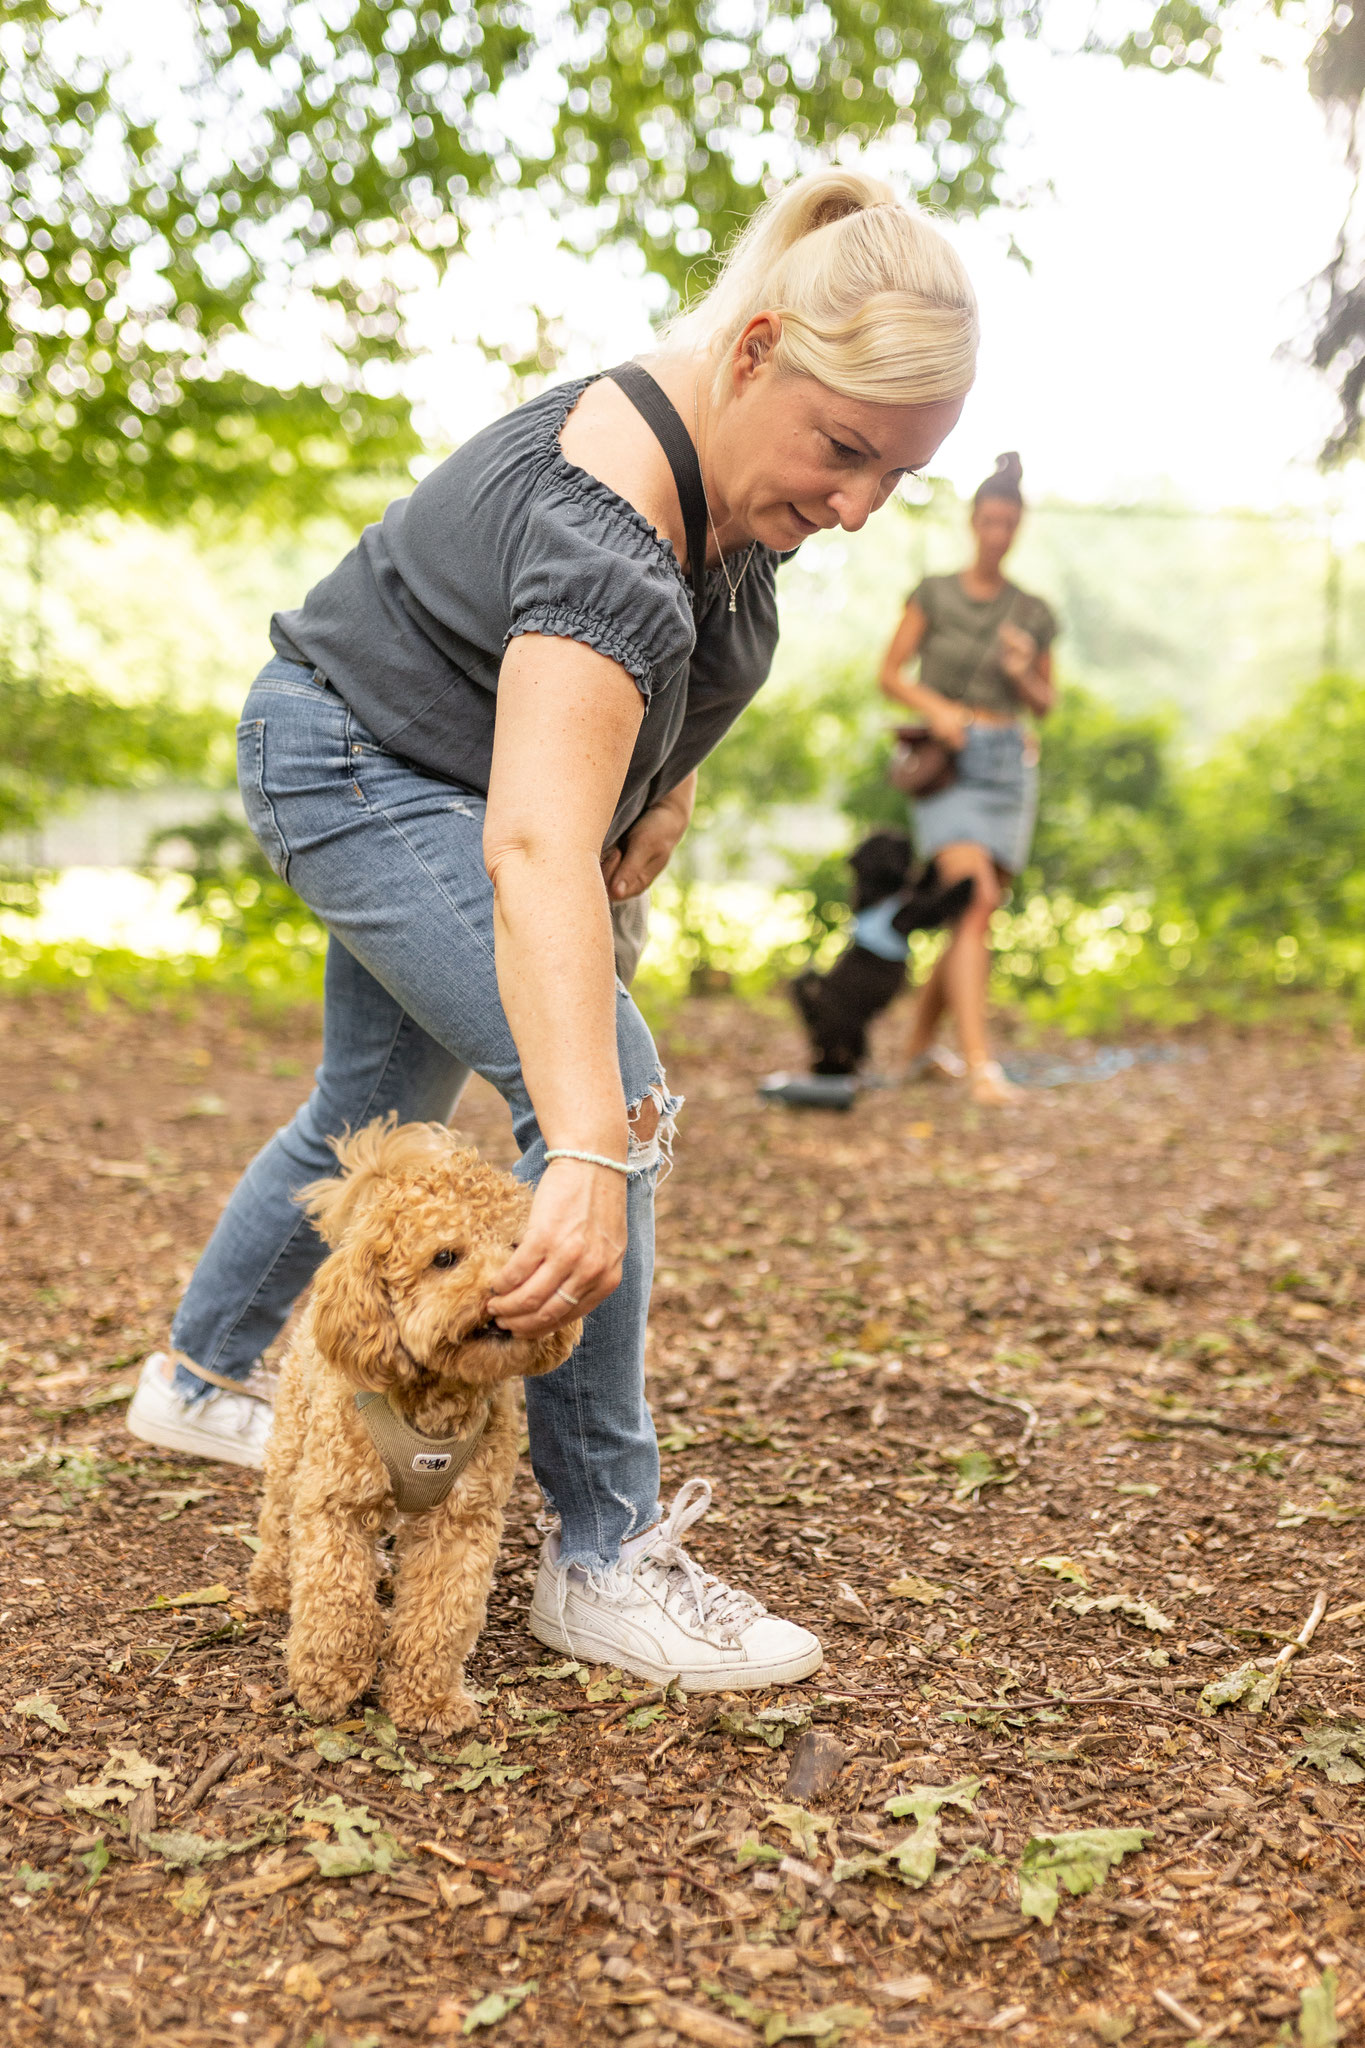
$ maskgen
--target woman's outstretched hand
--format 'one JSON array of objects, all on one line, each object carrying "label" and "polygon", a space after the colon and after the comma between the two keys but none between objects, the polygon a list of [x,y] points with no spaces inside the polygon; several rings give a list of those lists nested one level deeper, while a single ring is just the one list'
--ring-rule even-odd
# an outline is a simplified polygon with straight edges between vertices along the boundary
[{"label": "woman's outstretched hand", "polygon": [[570,1160],[551,1161],[535,1192],[530,1217],[520,1244],[493,1284],[488,1311],[499,1324],[520,1336],[536,1337],[565,1322],[587,1314],[619,1286],[627,1241],[625,1176],[606,1169]]},{"label": "woman's outstretched hand", "polygon": [[[934,736],[953,751],[958,753],[965,746],[971,721],[969,713],[961,704],[947,698],[938,698],[934,692],[936,701],[924,705],[922,715]],[[930,693],[926,690],[924,694],[927,698]]]},{"label": "woman's outstretched hand", "polygon": [[1016,684],[1025,681],[1037,661],[1038,645],[1032,634],[1007,620],[998,627],[998,661],[1007,676]]}]

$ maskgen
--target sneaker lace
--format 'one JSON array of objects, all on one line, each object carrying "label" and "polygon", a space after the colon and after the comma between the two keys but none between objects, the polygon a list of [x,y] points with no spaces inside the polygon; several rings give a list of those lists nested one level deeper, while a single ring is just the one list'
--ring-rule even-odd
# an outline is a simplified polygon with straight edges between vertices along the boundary
[{"label": "sneaker lace", "polygon": [[653,1533],[634,1564],[618,1566],[616,1576],[624,1594],[639,1573],[653,1569],[664,1582],[664,1606],[686,1609],[690,1604],[702,1629],[734,1636],[768,1611],[759,1600],[706,1571],[684,1548],[682,1538],[711,1505],[712,1491],[709,1481],[696,1477],[685,1484],[675,1496],[668,1515]]},{"label": "sneaker lace", "polygon": [[[260,1401],[245,1393],[235,1394],[226,1390],[210,1389],[209,1397],[203,1405],[205,1409],[213,1408],[230,1430],[237,1435],[250,1436],[260,1425],[260,1418],[270,1412]],[[251,1375],[253,1385],[261,1385],[261,1380],[255,1374]],[[272,1382],[270,1388],[272,1396],[274,1390]]]}]

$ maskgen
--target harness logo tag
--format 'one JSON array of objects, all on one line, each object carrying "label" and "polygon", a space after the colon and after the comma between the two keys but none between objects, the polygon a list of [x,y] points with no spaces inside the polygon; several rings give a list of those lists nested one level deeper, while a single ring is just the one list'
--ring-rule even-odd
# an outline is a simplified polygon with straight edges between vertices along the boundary
[{"label": "harness logo tag", "polygon": [[448,1453],[418,1453],[413,1456],[411,1468],[414,1472],[435,1473],[443,1472],[449,1468],[452,1462],[452,1456]]}]

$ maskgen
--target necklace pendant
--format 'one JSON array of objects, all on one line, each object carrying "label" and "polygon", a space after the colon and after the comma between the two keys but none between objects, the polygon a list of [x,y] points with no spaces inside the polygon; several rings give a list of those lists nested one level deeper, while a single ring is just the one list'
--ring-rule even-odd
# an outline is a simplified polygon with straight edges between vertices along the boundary
[{"label": "necklace pendant", "polygon": [[737,610],[737,595],[733,590],[730,595],[728,609],[730,614],[735,614]]}]

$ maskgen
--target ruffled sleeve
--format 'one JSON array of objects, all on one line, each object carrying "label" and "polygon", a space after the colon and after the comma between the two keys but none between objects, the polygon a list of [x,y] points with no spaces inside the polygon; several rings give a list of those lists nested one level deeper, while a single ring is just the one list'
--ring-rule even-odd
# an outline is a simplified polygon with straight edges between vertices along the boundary
[{"label": "ruffled sleeve", "polygon": [[672,550],[633,508],[587,473],[559,460],[539,480],[527,512],[510,581],[510,621],[503,644],[528,633],[577,640],[618,664],[632,676],[646,702],[684,673],[696,639],[690,601]]}]

